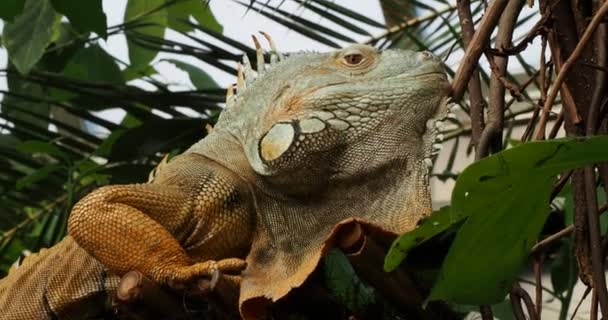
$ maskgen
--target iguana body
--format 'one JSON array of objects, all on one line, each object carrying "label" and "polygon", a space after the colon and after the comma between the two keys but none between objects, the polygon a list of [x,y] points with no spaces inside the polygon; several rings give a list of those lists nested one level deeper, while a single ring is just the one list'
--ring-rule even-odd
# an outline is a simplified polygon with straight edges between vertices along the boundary
[{"label": "iguana body", "polygon": [[[264,301],[276,301],[301,284],[318,264],[334,225],[350,217],[360,218],[393,233],[401,233],[413,229],[419,219],[432,211],[428,187],[428,165],[435,132],[434,122],[446,115],[445,101],[447,82],[440,62],[430,54],[398,50],[379,52],[368,46],[358,45],[331,53],[300,53],[282,59],[273,51],[270,66],[258,68],[257,79],[246,60],[243,75],[239,75],[236,95],[229,89],[226,109],[209,135],[163,167],[151,183],[103,187],[86,196],[73,208],[67,230],[82,249],[74,247],[80,256],[87,256],[84,265],[66,266],[66,272],[74,274],[93,265],[101,267],[88,253],[109,269],[108,274],[120,274],[137,269],[160,284],[183,282],[210,275],[215,269],[226,272],[238,271],[245,266],[238,258],[246,257],[247,267],[243,272],[240,301],[241,314],[246,318],[258,318]],[[26,292],[9,284],[40,282],[51,263],[41,258],[40,269],[29,276],[24,272],[11,273],[0,285],[0,311],[11,311],[11,292],[20,291],[26,298],[43,300],[40,290]],[[49,314],[29,308],[26,318],[44,318]],[[48,251],[60,251],[74,243],[69,238]],[[63,289],[68,293],[77,288],[52,289],[60,297]],[[67,294],[62,305],[73,304]],[[264,65],[260,52],[257,65]]]}]

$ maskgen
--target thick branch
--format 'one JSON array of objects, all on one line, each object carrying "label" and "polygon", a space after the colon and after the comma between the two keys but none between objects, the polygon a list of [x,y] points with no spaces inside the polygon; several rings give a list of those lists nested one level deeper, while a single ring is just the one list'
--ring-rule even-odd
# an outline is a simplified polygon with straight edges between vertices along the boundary
[{"label": "thick branch", "polygon": [[[498,57],[488,57],[493,60],[496,68],[492,70],[492,76],[490,82],[490,96],[489,100],[487,125],[482,134],[476,158],[481,159],[489,154],[490,148],[494,151],[500,150],[502,146],[502,132],[504,125],[504,103],[505,87],[500,80],[506,73],[508,61],[508,57]],[[512,36],[517,19],[525,1],[517,0],[509,2],[500,18],[496,40],[496,46],[499,51],[503,48],[511,46]]]}]

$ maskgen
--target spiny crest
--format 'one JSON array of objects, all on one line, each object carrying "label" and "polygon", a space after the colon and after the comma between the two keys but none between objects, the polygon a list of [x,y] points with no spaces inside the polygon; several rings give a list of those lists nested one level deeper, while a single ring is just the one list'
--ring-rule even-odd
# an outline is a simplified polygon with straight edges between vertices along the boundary
[{"label": "spiny crest", "polygon": [[165,154],[165,155],[161,161],[158,164],[149,174],[148,179],[148,183],[151,183],[158,175],[164,168],[165,166],[169,161],[169,154]]},{"label": "spiny crest", "polygon": [[432,138],[430,152],[426,154],[423,160],[429,169],[430,170],[434,166],[434,161],[443,147],[442,143],[444,139],[444,135],[441,133],[443,130],[445,125],[445,121],[449,119],[455,119],[455,115],[452,111],[458,106],[456,105],[450,106],[446,104],[445,106],[440,106],[437,114],[426,122],[426,128],[428,133]]},{"label": "spiny crest", "polygon": [[[237,68],[236,95],[234,91],[234,85],[229,85],[226,94],[226,108],[230,108],[234,103],[238,94],[242,93],[251,83],[264,74],[267,68],[262,46],[256,37],[252,35],[253,42],[256,49],[256,60],[257,70],[253,70],[249,57],[245,53],[242,63],[237,63]],[[284,60],[284,56],[278,51],[274,42],[268,33],[261,31],[260,33],[267,41],[270,47],[270,57],[269,66],[270,68],[274,66],[280,61]]]}]

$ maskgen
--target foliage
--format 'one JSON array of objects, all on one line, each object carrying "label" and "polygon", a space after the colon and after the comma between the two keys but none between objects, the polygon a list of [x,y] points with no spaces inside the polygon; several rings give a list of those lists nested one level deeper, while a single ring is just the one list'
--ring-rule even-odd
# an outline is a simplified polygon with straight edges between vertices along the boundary
[{"label": "foliage", "polygon": [[[483,159],[467,167],[458,178],[452,196],[452,206],[444,208],[432,216],[413,232],[407,233],[396,240],[386,258],[386,270],[391,271],[404,259],[408,251],[418,243],[445,230],[449,227],[466,219],[459,231],[445,259],[429,299],[434,300],[439,299],[462,304],[495,304],[503,300],[521,269],[549,213],[548,205],[554,179],[559,173],[589,164],[608,160],[608,136],[599,136],[587,139],[572,139],[525,143]],[[569,272],[568,268],[565,261],[556,265],[555,272]],[[560,293],[566,290],[567,282],[563,284],[557,279],[556,291]]]},{"label": "foliage", "polygon": [[[128,0],[122,23],[109,26],[101,0],[1,0],[0,17],[4,23],[1,46],[8,52],[9,64],[0,73],[7,82],[8,90],[0,89],[0,226],[0,270],[6,270],[21,252],[51,245],[64,237],[66,219],[72,205],[91,189],[109,183],[142,182],[165,153],[178,153],[205,135],[204,124],[213,124],[222,107],[225,92],[206,71],[213,68],[232,74],[244,54],[255,62],[254,49],[223,34],[223,26],[206,4],[198,0]],[[554,187],[558,176],[567,177],[566,170],[606,158],[606,138],[528,143],[536,129],[537,139],[546,138],[544,125],[554,123],[556,133],[564,121],[569,135],[606,133],[606,108],[596,112],[596,127],[586,128],[588,118],[575,123],[558,108],[538,110],[546,101],[554,77],[580,39],[595,9],[564,9],[541,1],[532,8],[506,7],[504,17],[515,17],[513,41],[499,43],[502,32],[495,25],[483,57],[476,57],[472,63],[493,61],[496,65],[504,55],[511,56],[503,76],[498,65],[478,68],[481,87],[501,87],[509,93],[494,90],[475,101],[474,93],[457,102],[457,116],[447,119],[442,131],[446,147],[433,170],[433,177],[443,182],[458,178],[450,206],[441,209],[412,232],[401,236],[394,244],[385,262],[385,269],[396,269],[401,261],[410,262],[409,252],[455,237],[445,259],[439,249],[428,254],[444,259],[431,297],[466,304],[498,303],[493,311],[510,310],[504,298],[520,271],[526,268],[531,246],[545,235],[557,231],[548,224],[556,220],[559,228],[582,222],[572,217],[585,203],[571,195],[582,190],[579,181],[565,179],[563,192]],[[431,51],[446,61],[446,71],[454,77],[466,45],[457,5],[443,0],[413,1],[381,0],[387,23],[382,23],[337,2],[324,0],[236,1],[250,15],[260,15],[323,46],[337,48],[352,42],[364,42],[380,48],[401,47]],[[571,74],[565,83],[580,115],[585,116],[606,99],[606,80],[591,81],[589,74],[606,70],[593,56],[605,42],[596,41],[578,66],[588,71]],[[340,301],[352,310],[379,300],[374,290],[352,277],[354,272],[342,255],[333,252],[326,261],[326,284]],[[562,302],[561,319],[565,319],[578,271],[573,253],[581,245],[565,237],[541,253],[550,260],[553,296]],[[545,56],[545,52],[525,47],[535,39],[549,39],[554,30],[579,32],[550,42],[551,52],[564,54],[556,59],[532,59],[532,55]],[[159,63],[169,63],[188,74],[190,85],[177,87],[156,70]],[[125,35],[130,61],[123,61],[106,52],[104,40]],[[486,1],[472,0],[470,6],[476,30],[482,16],[490,7]],[[604,190],[607,178],[598,172],[593,184],[599,206],[605,203]],[[480,158],[495,154],[466,168],[455,161],[473,152]],[[104,119],[98,112],[117,109],[126,115],[117,123]],[[600,234],[605,236],[608,219],[602,217]],[[552,19],[543,19],[549,8],[556,10]],[[481,121],[474,120],[477,108],[481,108]],[[500,153],[508,143],[519,146]],[[297,4],[296,14],[285,6]],[[555,195],[565,199],[565,203],[554,200]]]},{"label": "foliage", "polygon": [[372,304],[375,300],[375,292],[373,288],[363,282],[357,275],[354,269],[349,262],[346,256],[339,249],[333,248],[327,254],[324,261],[325,280],[327,285],[335,296],[350,310],[359,310],[364,309],[367,305]]}]

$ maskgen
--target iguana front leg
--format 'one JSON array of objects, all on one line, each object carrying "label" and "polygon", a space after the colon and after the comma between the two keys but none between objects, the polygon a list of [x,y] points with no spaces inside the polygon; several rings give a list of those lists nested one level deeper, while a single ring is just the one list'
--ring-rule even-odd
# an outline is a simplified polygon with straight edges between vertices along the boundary
[{"label": "iguana front leg", "polygon": [[250,245],[255,216],[249,191],[245,183],[234,174],[223,167],[198,154],[186,154],[176,158],[162,169],[151,184],[118,185],[103,187],[86,196],[74,206],[68,224],[68,231],[83,248],[114,272],[121,275],[131,270],[138,270],[161,284],[187,282],[198,277],[208,277],[216,270],[233,274],[243,269],[246,263],[232,257],[242,257]]}]

